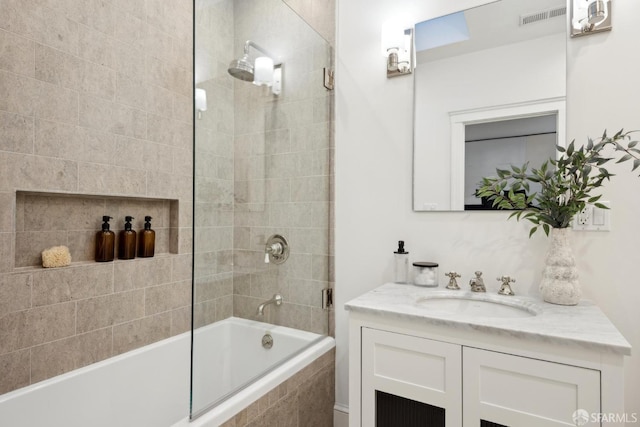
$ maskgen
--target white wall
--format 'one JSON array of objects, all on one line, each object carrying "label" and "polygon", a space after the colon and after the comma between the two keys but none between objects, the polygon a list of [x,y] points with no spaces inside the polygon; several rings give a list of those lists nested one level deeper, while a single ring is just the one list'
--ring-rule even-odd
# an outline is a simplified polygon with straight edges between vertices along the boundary
[{"label": "white wall", "polygon": [[[455,270],[461,273],[465,284],[473,270],[482,269],[487,277],[510,273],[517,278],[516,293],[536,293],[548,242],[542,233],[528,240],[526,224],[506,220],[507,214],[494,212],[416,213],[411,210],[412,118],[412,78],[387,79],[379,45],[381,23],[400,10],[416,22],[484,2],[470,0],[453,3],[443,0],[420,2],[409,0],[338,0],[336,115],[336,334],[337,344],[336,399],[338,405],[348,405],[348,361],[347,312],[342,308],[345,302],[392,279],[392,254],[396,240],[405,239],[413,260],[439,261],[442,271]],[[584,142],[587,135],[598,136],[605,127],[613,131],[622,127],[640,129],[637,101],[640,97],[640,86],[637,82],[640,64],[635,17],[640,14],[640,3],[635,0],[616,0],[612,32],[568,41],[567,87],[568,135]],[[607,233],[581,233],[574,237],[574,247],[585,295],[596,302],[637,350],[640,346],[639,310],[640,294],[636,265],[640,265],[639,234],[635,220],[640,217],[640,179],[627,171],[627,166],[610,168],[619,174],[608,184],[604,199],[612,202],[612,231]],[[640,413],[640,356],[631,356],[626,363],[626,411]],[[497,284],[488,291],[497,291]]]}]

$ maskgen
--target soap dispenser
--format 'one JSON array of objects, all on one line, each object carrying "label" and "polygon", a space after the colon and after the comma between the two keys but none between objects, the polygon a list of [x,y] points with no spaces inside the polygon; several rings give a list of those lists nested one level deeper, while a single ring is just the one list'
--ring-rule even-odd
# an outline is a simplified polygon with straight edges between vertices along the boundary
[{"label": "soap dispenser", "polygon": [[404,284],[409,283],[409,252],[405,251],[404,245],[404,241],[398,241],[398,249],[394,252],[395,256],[395,283],[399,283]]},{"label": "soap dispenser", "polygon": [[150,216],[145,216],[144,230],[141,231],[139,236],[138,253],[138,257],[154,257],[155,241],[155,231],[151,229],[151,225],[150,220],[153,218]]},{"label": "soap dispenser", "polygon": [[110,230],[109,220],[113,218],[109,216],[103,216],[102,230],[96,233],[95,261],[100,262],[114,261],[115,233]]},{"label": "soap dispenser", "polygon": [[132,228],[131,220],[135,218],[130,216],[126,216],[124,230],[120,231],[119,235],[118,252],[118,259],[131,259],[135,258],[136,252],[136,232]]}]

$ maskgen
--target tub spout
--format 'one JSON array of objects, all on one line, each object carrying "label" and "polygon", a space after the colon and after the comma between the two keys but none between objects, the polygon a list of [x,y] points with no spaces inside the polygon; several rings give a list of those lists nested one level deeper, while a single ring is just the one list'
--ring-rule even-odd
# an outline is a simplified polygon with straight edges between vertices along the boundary
[{"label": "tub spout", "polygon": [[283,300],[283,297],[279,294],[275,294],[271,299],[264,302],[259,305],[257,309],[257,315],[263,316],[261,315],[265,314],[263,313],[265,306],[269,305],[270,304],[274,304],[278,306],[282,304]]}]

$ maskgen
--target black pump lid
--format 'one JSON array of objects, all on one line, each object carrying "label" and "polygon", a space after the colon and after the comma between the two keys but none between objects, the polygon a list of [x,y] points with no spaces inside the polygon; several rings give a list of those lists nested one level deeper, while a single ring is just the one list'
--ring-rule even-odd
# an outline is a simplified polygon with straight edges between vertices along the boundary
[{"label": "black pump lid", "polygon": [[132,230],[131,220],[132,220],[135,218],[131,216],[125,216],[125,231],[129,231]]},{"label": "black pump lid", "polygon": [[109,220],[113,218],[109,216],[103,216],[102,221],[103,219],[102,230],[103,231],[109,231],[110,229],[110,227]]},{"label": "black pump lid", "polygon": [[145,220],[144,229],[146,230],[150,230],[151,228],[150,220],[153,218],[150,216],[145,216]]},{"label": "black pump lid", "polygon": [[402,241],[398,241],[398,247],[397,251],[393,252],[396,254],[408,254],[409,252],[404,250],[404,241],[400,240]]}]

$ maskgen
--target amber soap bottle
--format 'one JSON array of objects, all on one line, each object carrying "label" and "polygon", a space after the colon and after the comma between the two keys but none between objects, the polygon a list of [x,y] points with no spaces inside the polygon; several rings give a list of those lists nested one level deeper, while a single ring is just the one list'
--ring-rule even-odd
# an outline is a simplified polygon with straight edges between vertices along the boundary
[{"label": "amber soap bottle", "polygon": [[114,232],[110,230],[109,220],[113,218],[109,216],[103,216],[102,230],[96,233],[96,241],[95,260],[98,262],[106,262],[114,260],[115,236]]},{"label": "amber soap bottle", "polygon": [[153,257],[155,249],[155,231],[151,229],[151,224],[150,222],[152,218],[151,216],[145,216],[145,220],[144,229],[139,234],[138,253],[138,257]]},{"label": "amber soap bottle", "polygon": [[118,259],[131,259],[135,258],[136,254],[136,232],[132,229],[131,220],[135,218],[126,215],[125,220],[124,230],[120,231],[118,241]]}]

